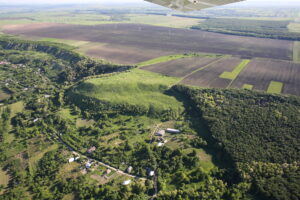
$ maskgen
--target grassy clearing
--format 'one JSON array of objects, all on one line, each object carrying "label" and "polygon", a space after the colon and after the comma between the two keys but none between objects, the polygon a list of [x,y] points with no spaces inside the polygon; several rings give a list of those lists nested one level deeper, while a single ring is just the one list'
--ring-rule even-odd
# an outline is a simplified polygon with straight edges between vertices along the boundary
[{"label": "grassy clearing", "polygon": [[78,119],[76,121],[76,127],[78,128],[83,127],[87,126],[86,127],[90,126],[94,124],[94,121],[92,120]]},{"label": "grassy clearing", "polygon": [[225,79],[235,80],[240,73],[247,65],[250,61],[251,60],[244,60],[231,72],[224,72],[218,77]]},{"label": "grassy clearing", "polygon": [[71,162],[73,163],[67,163],[63,165],[60,169],[59,173],[58,177],[59,176],[65,179],[68,178],[75,178],[81,175],[81,174],[79,170],[81,165],[80,164],[76,162]]},{"label": "grassy clearing", "polygon": [[90,43],[89,41],[71,40],[61,39],[53,38],[43,38],[38,41],[46,41],[50,42],[61,43],[69,45],[75,47],[80,47],[86,45]]},{"label": "grassy clearing", "polygon": [[293,61],[297,63],[300,63],[300,42],[298,41],[294,41],[293,50]]},{"label": "grassy clearing", "polygon": [[108,102],[115,104],[126,104],[138,106],[146,108],[152,106],[157,109],[161,110],[170,109],[182,109],[183,104],[176,99],[175,97],[164,94],[165,91],[172,85],[179,81],[181,79],[173,77],[169,77],[154,73],[138,69],[134,69],[130,71],[110,76],[99,78],[91,79],[86,81],[74,88],[74,93],[78,93],[85,96],[97,98],[101,101]]},{"label": "grassy clearing", "polygon": [[72,194],[68,194],[63,197],[63,200],[75,200],[76,198],[76,196],[75,195],[71,193]]},{"label": "grassy clearing", "polygon": [[160,63],[167,62],[172,60],[176,60],[179,59],[192,57],[196,56],[200,56],[196,54],[178,54],[176,55],[172,55],[164,56],[156,58],[137,64],[138,67],[142,67],[150,65],[152,65]]},{"label": "grassy clearing", "polygon": [[275,81],[271,81],[267,90],[268,94],[269,93],[281,94],[283,87],[283,83]]},{"label": "grassy clearing", "polygon": [[66,120],[70,120],[74,121],[76,118],[76,116],[71,114],[71,110],[68,108],[63,108],[65,109],[61,109],[58,113],[59,116]]},{"label": "grassy clearing", "polygon": [[[58,144],[54,144],[41,151],[33,152],[35,153],[29,153],[29,158],[28,162],[29,168],[30,173],[33,174],[36,170],[37,165],[39,160],[44,156],[44,154],[50,151],[52,151],[58,148]],[[30,148],[29,151],[30,152]]]},{"label": "grassy clearing", "polygon": [[[48,12],[22,13],[22,15],[14,14],[13,18],[14,17],[18,17],[21,19],[9,19],[0,21],[0,27],[5,25],[14,24],[20,24],[41,23],[45,22],[56,23],[72,24],[87,25],[109,24],[118,23],[132,23],[147,24],[152,25],[169,27],[176,28],[187,28],[199,24],[202,20],[200,19],[171,16],[151,15],[145,14],[127,14],[117,15],[113,16],[89,13],[74,13],[68,12],[62,11],[64,12]],[[28,19],[24,18],[28,16]]]},{"label": "grassy clearing", "polygon": [[250,84],[244,84],[242,88],[245,89],[252,90],[254,86]]},{"label": "grassy clearing", "polygon": [[18,20],[0,20],[0,30],[1,30],[3,26],[7,25],[16,24],[29,24],[34,23],[32,20],[22,19]]},{"label": "grassy clearing", "polygon": [[10,105],[11,113],[11,117],[13,117],[18,113],[23,111],[24,107],[24,102],[22,101],[18,102],[15,103]]},{"label": "grassy clearing", "polygon": [[288,30],[291,32],[296,32],[300,33],[300,23],[296,23],[292,22],[288,25]]},{"label": "grassy clearing", "polygon": [[2,170],[1,168],[0,170],[0,185],[4,185],[6,187],[8,185],[10,177],[6,172],[7,171]]}]

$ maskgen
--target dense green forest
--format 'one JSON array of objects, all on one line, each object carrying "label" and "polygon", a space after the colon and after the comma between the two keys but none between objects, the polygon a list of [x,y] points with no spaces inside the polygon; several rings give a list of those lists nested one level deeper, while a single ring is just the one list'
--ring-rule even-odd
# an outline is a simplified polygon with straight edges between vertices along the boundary
[{"label": "dense green forest", "polygon": [[[4,37],[0,37],[0,49],[7,50],[32,51],[48,54],[48,58],[43,56],[39,62],[37,57],[34,59],[26,58],[25,55],[14,55],[6,56],[12,63],[17,64],[25,64],[29,62],[36,62],[34,63],[28,63],[31,64],[38,65],[38,64],[46,66],[54,71],[54,70],[58,73],[55,77],[62,83],[69,83],[80,80],[84,77],[112,72],[117,71],[121,71],[130,68],[130,66],[120,66],[107,63],[101,60],[97,61],[80,55],[72,51],[72,48],[66,45],[59,44],[46,42],[29,41],[21,40],[2,36]],[[51,55],[56,60],[51,62]],[[5,56],[5,52],[1,54]]]},{"label": "dense green forest", "polygon": [[260,20],[238,19],[225,19],[217,18],[215,19],[208,19],[198,25],[192,27],[192,29],[196,29],[220,33],[236,35],[245,36],[259,37],[276,39],[293,40],[300,40],[300,33],[290,32],[287,27],[291,21],[280,21]]},{"label": "dense green forest", "polygon": [[299,189],[300,175],[299,164],[300,156],[300,125],[299,121],[300,117],[300,99],[295,97],[288,97],[271,95],[248,91],[210,89],[202,90],[191,89],[184,86],[177,86],[173,88],[187,95],[190,99],[210,130],[209,139],[215,143],[217,147],[226,153],[228,160],[233,160],[239,173],[241,181],[252,184],[252,191],[260,197],[264,199],[300,199]]}]

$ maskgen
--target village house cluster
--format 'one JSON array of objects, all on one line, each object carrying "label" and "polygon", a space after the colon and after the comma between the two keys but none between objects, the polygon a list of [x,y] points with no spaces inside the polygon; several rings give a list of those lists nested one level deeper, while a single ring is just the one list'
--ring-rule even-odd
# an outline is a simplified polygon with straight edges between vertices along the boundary
[{"label": "village house cluster", "polygon": [[181,132],[181,131],[177,129],[167,128],[166,130],[162,129],[156,132],[155,135],[156,136],[158,137],[157,140],[158,141],[157,146],[160,147],[164,145],[169,141],[164,138],[164,137],[166,133],[167,131],[167,133],[171,133],[176,134]]},{"label": "village house cluster", "polygon": [[[126,170],[123,172],[119,169],[114,168],[98,161],[87,157],[85,156],[81,157],[78,153],[74,152],[72,152],[72,156],[68,158],[68,163],[71,163],[76,161],[82,164],[83,165],[79,168],[82,174],[86,174],[89,172],[93,172],[100,165],[106,167],[106,171],[102,174],[102,178],[109,179],[108,175],[111,174],[112,170],[130,177],[134,177],[136,176],[132,175],[133,170],[134,170],[132,166],[128,166]],[[180,133],[181,131],[177,129],[168,128],[166,129],[161,129],[157,131],[154,135],[157,137],[156,139],[158,142],[157,146],[162,146],[166,143],[169,142],[163,137],[167,134],[165,133],[177,134],[175,133]],[[91,154],[97,150],[97,146],[90,146],[86,151],[86,155]],[[149,177],[153,177],[155,176],[155,172],[152,168],[147,168],[147,176]],[[122,185],[126,186],[132,183],[132,179],[128,179],[124,181],[123,180]]]}]

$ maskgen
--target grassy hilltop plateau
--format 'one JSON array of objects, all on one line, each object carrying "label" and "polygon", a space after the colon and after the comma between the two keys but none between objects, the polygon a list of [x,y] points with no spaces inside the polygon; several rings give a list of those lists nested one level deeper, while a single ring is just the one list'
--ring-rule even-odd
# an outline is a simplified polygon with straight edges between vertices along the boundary
[{"label": "grassy hilltop plateau", "polygon": [[300,200],[300,8],[240,8],[224,7],[189,13],[172,12],[159,8],[95,6],[72,6],[40,6],[28,7],[0,6],[0,200],[143,200],[153,199],[162,200]]}]

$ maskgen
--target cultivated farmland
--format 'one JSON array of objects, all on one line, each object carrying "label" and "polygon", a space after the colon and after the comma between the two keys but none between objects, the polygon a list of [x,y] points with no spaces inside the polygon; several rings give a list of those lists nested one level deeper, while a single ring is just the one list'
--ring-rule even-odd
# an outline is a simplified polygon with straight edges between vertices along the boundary
[{"label": "cultivated farmland", "polygon": [[239,58],[235,57],[230,57],[232,58],[224,58],[205,67],[187,77],[180,82],[183,84],[192,85],[196,86],[205,87],[209,87],[226,88],[231,82],[231,80],[227,79],[223,79],[219,77],[223,72],[228,71],[232,71],[243,61]]},{"label": "cultivated farmland", "polygon": [[285,61],[276,60],[258,59],[253,59],[243,71],[239,75],[233,82],[231,86],[233,88],[242,88],[245,84],[252,85],[253,89],[267,91],[269,87],[271,82],[278,82],[283,83],[283,87],[282,92],[288,94],[300,95],[300,64],[296,64],[291,62]]},{"label": "cultivated farmland", "polygon": [[152,26],[148,25],[128,24],[108,24],[92,26],[63,24],[51,24],[34,24],[24,25],[4,26],[3,32],[10,34],[23,35],[29,37],[54,38],[94,42],[105,44],[86,52],[89,54],[98,55],[103,58],[110,60],[117,55],[119,63],[134,62],[140,62],[149,59],[164,55],[180,53],[197,52],[205,52],[209,53],[237,55],[247,57],[256,57],[273,58],[287,60],[292,60],[293,42],[287,41],[258,38],[236,36],[192,30]]},{"label": "cultivated farmland", "polygon": [[174,60],[167,62],[151,65],[141,68],[145,70],[163,74],[165,75],[179,77],[183,77],[191,73],[196,70],[205,66],[221,58],[213,57],[194,57],[190,58],[186,58]]}]

